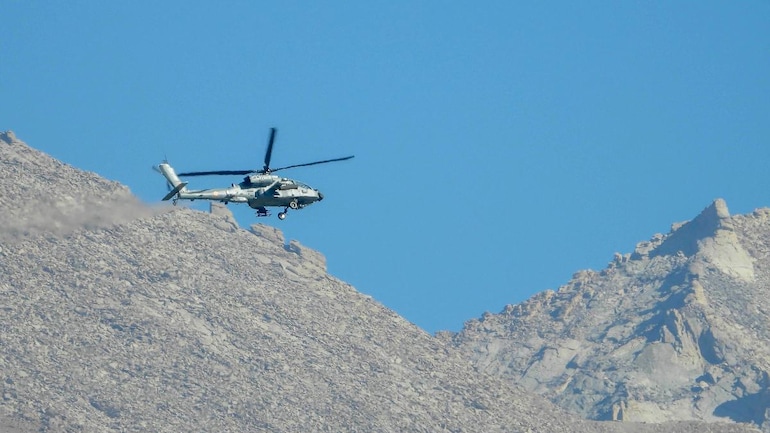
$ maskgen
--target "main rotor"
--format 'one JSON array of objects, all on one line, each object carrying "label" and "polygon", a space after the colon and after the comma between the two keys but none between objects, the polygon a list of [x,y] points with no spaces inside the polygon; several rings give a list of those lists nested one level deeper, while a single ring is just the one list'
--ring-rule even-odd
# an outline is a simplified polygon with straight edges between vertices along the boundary
[{"label": "main rotor", "polygon": [[282,167],[274,169],[270,168],[270,165],[275,138],[277,133],[277,128],[271,128],[264,160],[264,165],[262,169],[238,170],[228,170],[206,171],[179,173],[178,176],[196,176],[219,175],[245,175],[253,173],[262,174],[267,174],[278,171],[293,168],[347,160],[353,158],[354,155],[344,157],[292,165]]}]

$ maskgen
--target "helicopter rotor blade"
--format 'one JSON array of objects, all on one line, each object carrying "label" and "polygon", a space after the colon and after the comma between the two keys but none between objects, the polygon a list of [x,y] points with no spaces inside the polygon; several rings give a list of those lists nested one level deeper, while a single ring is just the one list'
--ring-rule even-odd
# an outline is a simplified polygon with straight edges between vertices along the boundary
[{"label": "helicopter rotor blade", "polygon": [[272,169],[269,171],[273,172],[286,169],[314,165],[326,163],[341,161],[352,159],[355,156],[353,155],[345,157],[332,159],[313,162],[308,163],[298,164],[282,167],[276,169]]},{"label": "helicopter rotor blade", "polygon": [[256,172],[256,170],[222,170],[218,171],[210,171],[192,172],[178,173],[178,176],[197,176],[220,175],[244,175]]},{"label": "helicopter rotor blade", "polygon": [[228,170],[206,171],[190,172],[178,173],[179,177],[194,176],[227,175],[247,175],[252,173],[263,174],[268,174],[272,172],[292,168],[308,166],[320,164],[347,160],[353,158],[353,155],[344,157],[318,161],[313,162],[286,166],[271,170],[270,165],[273,148],[277,132],[277,128],[271,127],[270,134],[264,160],[264,167],[260,170]]},{"label": "helicopter rotor blade", "polygon": [[265,156],[264,162],[264,166],[262,170],[263,174],[271,171],[269,167],[271,159],[272,151],[277,130],[274,126],[271,130],[269,138],[268,145]]}]

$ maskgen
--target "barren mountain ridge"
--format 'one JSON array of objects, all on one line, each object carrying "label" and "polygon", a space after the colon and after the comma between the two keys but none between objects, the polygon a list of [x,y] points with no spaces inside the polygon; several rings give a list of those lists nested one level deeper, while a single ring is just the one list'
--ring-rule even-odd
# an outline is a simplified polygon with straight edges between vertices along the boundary
[{"label": "barren mountain ridge", "polygon": [[126,187],[62,163],[30,147],[8,132],[0,134],[0,303],[0,430],[14,433],[120,431],[274,432],[341,431],[374,432],[661,432],[665,431],[716,432],[753,431],[746,425],[697,423],[651,424],[587,421],[499,376],[478,372],[462,351],[421,330],[375,300],[327,273],[323,255],[292,240],[287,244],[279,230],[261,224],[244,231],[223,207],[210,214],[182,208],[153,209],[135,199]]}]

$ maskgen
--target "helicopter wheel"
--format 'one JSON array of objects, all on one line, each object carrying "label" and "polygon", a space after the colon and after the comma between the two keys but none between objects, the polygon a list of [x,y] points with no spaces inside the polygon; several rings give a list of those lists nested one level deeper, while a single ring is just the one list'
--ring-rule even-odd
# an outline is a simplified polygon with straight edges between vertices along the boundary
[{"label": "helicopter wheel", "polygon": [[173,206],[177,206],[177,203],[178,199],[174,198],[172,201]]},{"label": "helicopter wheel", "polygon": [[292,209],[298,209],[299,207],[298,201],[295,199],[289,203],[289,207]]},{"label": "helicopter wheel", "polygon": [[277,214],[279,220],[284,220],[286,218],[287,214],[286,212],[281,212]]}]

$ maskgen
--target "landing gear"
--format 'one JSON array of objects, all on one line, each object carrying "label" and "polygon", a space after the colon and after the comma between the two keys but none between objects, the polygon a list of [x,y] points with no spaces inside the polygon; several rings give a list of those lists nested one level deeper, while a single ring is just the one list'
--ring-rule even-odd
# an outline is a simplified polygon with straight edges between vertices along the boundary
[{"label": "landing gear", "polygon": [[[294,201],[290,202],[289,206],[285,207],[283,211],[277,214],[277,215],[280,220],[284,220],[286,218],[288,211],[289,208],[296,209],[298,209],[298,206],[298,205],[295,199]],[[293,206],[297,206],[297,207],[295,207]]]},{"label": "landing gear", "polygon": [[295,210],[299,208],[299,204],[296,198],[289,203],[289,206],[290,208]]}]

